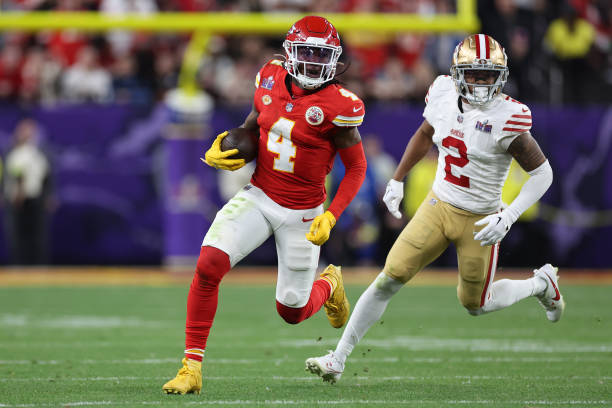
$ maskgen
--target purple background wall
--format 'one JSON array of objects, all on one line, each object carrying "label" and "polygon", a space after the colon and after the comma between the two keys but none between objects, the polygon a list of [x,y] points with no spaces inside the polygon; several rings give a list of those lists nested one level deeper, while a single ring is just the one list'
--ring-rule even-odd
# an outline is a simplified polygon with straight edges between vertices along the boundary
[{"label": "purple background wall", "polygon": [[[41,124],[41,140],[52,162],[57,206],[50,219],[50,247],[52,264],[160,264],[167,253],[197,254],[203,236],[220,202],[216,189],[215,172],[198,161],[209,144],[208,137],[240,123],[248,112],[248,107],[237,109],[217,108],[212,115],[209,128],[202,140],[177,142],[166,138],[169,113],[162,105],[149,109],[124,105],[120,106],[81,106],[23,109],[12,106],[0,107],[0,149],[4,155],[10,146],[11,133],[20,117],[31,116]],[[532,226],[539,234],[510,234],[508,239],[523,240],[530,245],[538,245],[538,236],[546,236],[551,244],[541,249],[548,260],[561,266],[584,267],[612,267],[612,261],[608,254],[612,232],[612,110],[604,107],[576,108],[556,108],[533,106],[534,120],[533,134],[548,157],[555,172],[553,185],[542,200],[542,216]],[[361,132],[364,137],[374,132],[383,139],[386,150],[399,160],[409,137],[421,122],[422,106],[396,105],[369,105]],[[191,213],[178,228],[167,226],[168,212],[176,210]],[[0,238],[0,263],[7,263],[6,235]],[[261,252],[259,259],[275,264],[275,253]],[[185,173],[193,175],[185,181],[175,175]]]}]

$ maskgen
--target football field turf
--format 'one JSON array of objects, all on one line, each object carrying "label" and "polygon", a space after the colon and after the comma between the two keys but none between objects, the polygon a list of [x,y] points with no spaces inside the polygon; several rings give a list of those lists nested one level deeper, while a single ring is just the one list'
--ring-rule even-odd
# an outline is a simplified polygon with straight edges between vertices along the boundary
[{"label": "football field turf", "polygon": [[[220,303],[204,362],[204,387],[201,395],[162,395],[161,385],[176,374],[183,351],[185,304],[188,285],[158,286],[0,287],[0,407],[87,407],[208,406],[237,407],[263,406],[290,407],[603,407],[612,406],[612,317],[611,286],[561,286],[568,305],[562,321],[551,324],[533,297],[501,312],[471,318],[458,304],[453,286],[408,286],[393,298],[383,318],[369,332],[350,357],[342,379],[332,386],[304,371],[304,360],[333,348],[342,331],[329,327],[323,310],[309,320],[294,326],[284,323],[276,313],[273,285],[243,286],[231,284],[221,286]],[[347,289],[352,305],[366,286],[349,285]]]}]

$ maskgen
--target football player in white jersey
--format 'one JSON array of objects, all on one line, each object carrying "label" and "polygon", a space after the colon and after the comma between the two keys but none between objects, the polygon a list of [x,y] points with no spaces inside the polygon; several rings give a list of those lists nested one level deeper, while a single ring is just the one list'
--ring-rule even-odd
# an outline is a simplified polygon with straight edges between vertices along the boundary
[{"label": "football player in white jersey", "polygon": [[[389,253],[383,270],[361,296],[357,303],[336,349],[327,355],[306,360],[306,369],[330,382],[340,379],[347,357],[366,332],[382,315],[391,297],[418,272],[442,254],[451,242],[456,245],[460,278],[456,295],[469,314],[476,316],[505,308],[529,296],[535,296],[545,309],[548,320],[555,322],[560,319],[565,305],[558,286],[557,268],[547,264],[535,270],[532,278],[524,280],[503,279],[493,282],[498,255],[499,243],[522,213],[541,198],[552,182],[552,170],[545,156],[530,133],[532,118],[528,107],[501,92],[508,76],[507,57],[501,45],[489,35],[478,34],[469,36],[457,45],[452,58],[451,76],[440,76],[433,82],[425,99],[424,121],[411,138],[393,177],[389,182],[383,200],[392,214],[400,219],[399,204],[403,197],[403,181],[408,172],[435,144],[439,152],[437,171],[432,190],[399,236]],[[513,158],[531,175],[511,205],[502,209],[501,192]]]}]

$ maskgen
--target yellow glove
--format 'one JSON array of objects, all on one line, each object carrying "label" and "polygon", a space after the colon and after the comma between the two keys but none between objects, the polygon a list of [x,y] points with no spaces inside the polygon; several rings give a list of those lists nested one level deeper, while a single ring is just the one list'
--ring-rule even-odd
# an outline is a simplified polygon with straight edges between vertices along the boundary
[{"label": "yellow glove", "polygon": [[208,165],[217,169],[229,170],[233,171],[239,169],[245,165],[245,159],[228,159],[228,157],[238,153],[238,149],[233,149],[225,151],[221,151],[220,145],[222,139],[229,133],[226,131],[217,136],[212,145],[205,154],[205,159],[200,159]]},{"label": "yellow glove", "polygon": [[316,245],[323,245],[329,238],[331,229],[335,226],[336,220],[333,214],[329,211],[325,211],[322,215],[315,217],[312,223],[310,228],[310,232],[306,234],[306,238],[310,241]]}]

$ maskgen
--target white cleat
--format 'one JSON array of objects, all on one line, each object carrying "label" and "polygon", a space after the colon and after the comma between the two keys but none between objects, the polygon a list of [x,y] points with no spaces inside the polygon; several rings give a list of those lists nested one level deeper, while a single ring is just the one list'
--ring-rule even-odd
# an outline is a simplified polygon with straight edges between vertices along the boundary
[{"label": "white cleat", "polygon": [[315,357],[307,359],[305,363],[306,365],[305,370],[310,372],[322,378],[324,382],[334,383],[339,380],[344,370],[344,363],[337,359],[332,350],[327,355],[320,357]]},{"label": "white cleat", "polygon": [[546,264],[538,269],[534,270],[534,276],[541,278],[546,282],[547,286],[545,290],[536,296],[541,305],[543,306],[546,311],[547,319],[552,322],[557,322],[562,316],[565,306],[564,300],[559,290],[558,279],[558,268],[554,267],[550,264]]}]

